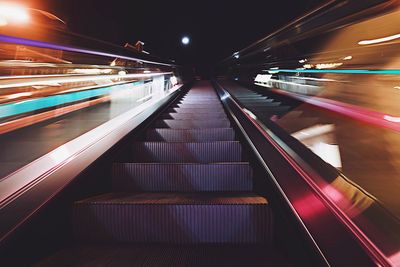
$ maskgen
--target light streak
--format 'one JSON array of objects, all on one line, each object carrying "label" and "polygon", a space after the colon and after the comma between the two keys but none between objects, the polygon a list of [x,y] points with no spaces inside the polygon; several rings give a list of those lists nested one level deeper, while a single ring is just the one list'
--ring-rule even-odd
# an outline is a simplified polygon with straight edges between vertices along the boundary
[{"label": "light streak", "polygon": [[384,42],[392,41],[393,40],[398,39],[400,38],[400,34],[396,34],[394,35],[388,36],[380,38],[367,40],[363,40],[358,42],[359,45],[365,45],[376,44]]},{"label": "light streak", "polygon": [[122,77],[125,79],[146,78],[155,76],[171,74],[171,72],[165,72],[161,73],[137,74],[128,74],[124,75],[120,74],[114,75],[89,76],[77,76],[61,78],[49,78],[45,79],[35,80],[16,82],[15,81],[9,82],[3,82],[3,84],[0,84],[0,89],[5,89],[9,88],[22,87],[33,86],[47,84],[56,84],[82,82],[93,81],[106,80],[115,79],[119,79]]}]

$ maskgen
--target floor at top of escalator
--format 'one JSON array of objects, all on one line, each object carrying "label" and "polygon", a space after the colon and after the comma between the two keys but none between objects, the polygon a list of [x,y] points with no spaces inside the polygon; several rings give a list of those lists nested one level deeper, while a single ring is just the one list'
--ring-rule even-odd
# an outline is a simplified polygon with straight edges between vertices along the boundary
[{"label": "floor at top of escalator", "polygon": [[171,266],[189,266],[193,267],[198,266],[227,266],[231,267],[240,266],[291,266],[277,250],[269,246],[255,245],[194,245],[190,246],[186,245],[142,245],[122,244],[120,245],[98,245],[94,246],[86,245],[77,246],[72,248],[61,251],[35,265],[35,267],[62,266],[142,266],[150,267]]}]

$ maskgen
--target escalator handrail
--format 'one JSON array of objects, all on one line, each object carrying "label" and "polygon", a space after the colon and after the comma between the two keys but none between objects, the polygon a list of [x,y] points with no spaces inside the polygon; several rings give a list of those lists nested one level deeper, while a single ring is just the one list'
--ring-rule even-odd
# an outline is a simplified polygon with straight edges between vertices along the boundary
[{"label": "escalator handrail", "polygon": [[[250,116],[222,86],[215,81],[216,88],[222,92],[220,96],[223,103],[228,106],[228,110],[232,113],[231,106],[237,110],[250,122],[254,129],[258,131],[264,138],[279,154],[286,162],[297,174],[296,179],[300,179],[306,183],[308,188],[308,194],[311,194],[319,199],[329,213],[337,219],[335,223],[339,223],[346,228],[348,234],[357,240],[359,246],[370,258],[376,265],[385,266],[391,266],[391,262],[379,249],[347,216],[340,208],[323,193],[310,175],[309,171],[306,171],[284,148],[281,140],[259,120]],[[275,176],[270,169],[268,163],[264,163],[275,184],[286,200],[302,226],[304,226],[306,231],[314,244],[316,245],[318,250],[330,265],[332,258],[329,260],[324,255],[329,248],[329,244],[325,244],[321,242],[316,241],[315,237],[324,233],[321,229],[314,229],[305,223],[304,216],[296,207],[289,195],[291,190],[298,190],[296,189],[290,189],[281,184],[279,174]],[[346,246],[346,250],[352,248],[351,246]],[[261,161],[265,161],[259,153],[255,152],[261,156]],[[230,105],[227,103],[228,99],[232,104]],[[339,233],[345,236],[346,233]],[[252,146],[257,150],[256,146]],[[311,175],[319,175],[315,173]],[[246,131],[244,134],[247,135]]]},{"label": "escalator handrail", "polygon": [[1,220],[0,229],[0,246],[17,229],[27,221],[43,207],[45,206],[80,174],[85,169],[124,137],[147,119],[155,112],[164,105],[177,98],[184,86],[178,85],[167,94],[164,97],[147,102],[120,115],[70,141],[23,167],[9,175],[0,181],[0,216]]}]

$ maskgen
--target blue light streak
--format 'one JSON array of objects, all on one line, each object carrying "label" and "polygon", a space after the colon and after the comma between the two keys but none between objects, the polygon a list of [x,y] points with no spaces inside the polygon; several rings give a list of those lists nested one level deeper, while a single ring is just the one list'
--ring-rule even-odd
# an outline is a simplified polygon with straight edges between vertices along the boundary
[{"label": "blue light streak", "polygon": [[349,74],[371,74],[392,75],[400,75],[400,70],[396,69],[378,70],[372,70],[352,69],[336,69],[332,70],[324,69],[326,70],[311,69],[307,70],[289,69],[271,69],[267,72],[274,73],[284,72],[289,73],[328,73]]},{"label": "blue light streak", "polygon": [[11,103],[0,105],[0,119],[3,118],[17,115],[42,109],[54,107],[61,105],[75,102],[80,101],[94,97],[111,94],[115,92],[132,88],[139,85],[144,83],[140,81],[138,82],[111,86],[100,88],[76,92],[45,97],[27,100],[19,102]]}]

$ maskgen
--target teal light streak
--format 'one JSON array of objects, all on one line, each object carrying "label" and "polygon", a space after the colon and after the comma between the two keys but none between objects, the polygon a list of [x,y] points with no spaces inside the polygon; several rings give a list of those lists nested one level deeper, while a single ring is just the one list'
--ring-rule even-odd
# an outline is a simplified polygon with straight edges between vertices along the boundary
[{"label": "teal light streak", "polygon": [[271,69],[273,70],[268,70],[268,72],[273,73],[285,72],[288,73],[329,73],[350,74],[373,74],[394,75],[400,75],[400,70],[395,69],[381,70],[370,70],[350,69],[345,69],[325,70],[310,69],[306,70],[288,69]]},{"label": "teal light streak", "polygon": [[59,105],[66,104],[87,99],[104,95],[111,94],[118,91],[125,90],[144,83],[140,80],[139,82],[117,85],[94,89],[64,94],[51,96],[40,98],[27,100],[19,102],[12,103],[0,105],[0,119],[3,118],[13,116],[46,108],[54,107]]}]

